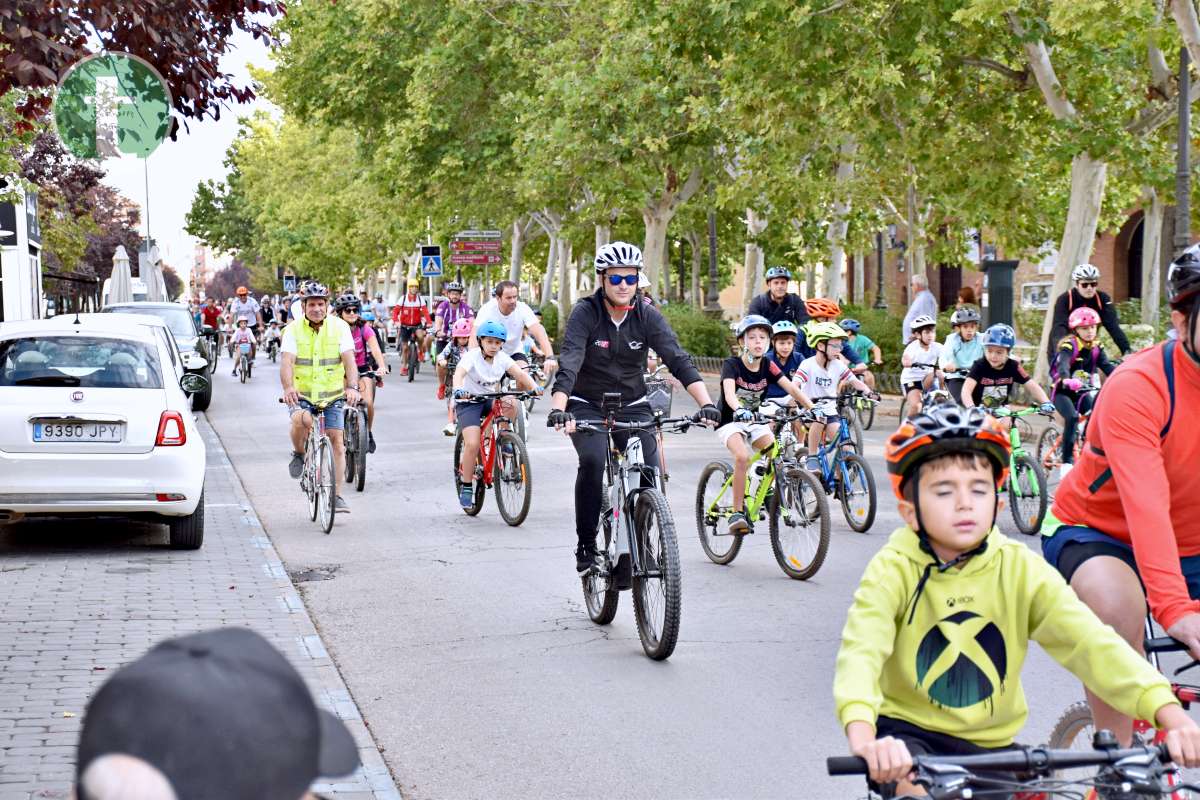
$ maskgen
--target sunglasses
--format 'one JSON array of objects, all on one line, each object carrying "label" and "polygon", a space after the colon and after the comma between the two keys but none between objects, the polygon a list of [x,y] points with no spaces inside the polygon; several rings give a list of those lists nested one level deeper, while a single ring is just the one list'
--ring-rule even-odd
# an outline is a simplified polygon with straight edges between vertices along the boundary
[{"label": "sunglasses", "polygon": [[621,276],[619,275],[611,275],[607,276],[609,284],[613,286],[619,286],[623,283],[630,286],[635,286],[639,280],[639,275],[635,274]]},{"label": "sunglasses", "polygon": [[1081,288],[1095,288],[1098,286],[1098,282],[1092,281],[1086,282],[1081,282],[1077,285]]}]

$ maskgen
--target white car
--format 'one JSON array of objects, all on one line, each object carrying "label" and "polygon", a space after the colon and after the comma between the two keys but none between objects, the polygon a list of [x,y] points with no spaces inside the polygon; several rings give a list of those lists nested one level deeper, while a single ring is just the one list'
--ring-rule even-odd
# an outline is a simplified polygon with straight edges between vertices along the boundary
[{"label": "white car", "polygon": [[206,451],[186,395],[203,390],[208,378],[189,372],[165,324],[158,318],[141,315],[92,314],[60,316],[44,320],[0,324],[0,525],[29,517],[112,516],[156,520],[168,524],[172,548],[193,550],[202,546],[204,529],[203,493]]}]

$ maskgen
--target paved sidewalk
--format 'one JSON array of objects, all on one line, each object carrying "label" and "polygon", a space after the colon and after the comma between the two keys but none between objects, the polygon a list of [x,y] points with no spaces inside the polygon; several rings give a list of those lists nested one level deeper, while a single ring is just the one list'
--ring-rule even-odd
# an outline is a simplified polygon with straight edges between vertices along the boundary
[{"label": "paved sidewalk", "polygon": [[355,704],[251,505],[216,435],[202,414],[197,420],[208,447],[205,544],[199,551],[179,552],[166,549],[164,527],[144,524],[32,522],[0,529],[0,800],[69,797],[78,735],[87,699],[107,676],[161,639],[222,625],[243,625],[261,632],[286,654],[308,682],[320,704],[344,719],[358,742],[363,765],[357,773],[331,784],[316,784],[314,791],[338,800],[399,800],[400,795]]}]

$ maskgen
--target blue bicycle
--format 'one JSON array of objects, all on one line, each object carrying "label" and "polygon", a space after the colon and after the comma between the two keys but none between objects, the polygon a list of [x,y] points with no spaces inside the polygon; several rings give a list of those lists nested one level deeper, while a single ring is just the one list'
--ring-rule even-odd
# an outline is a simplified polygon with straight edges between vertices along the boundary
[{"label": "blue bicycle", "polygon": [[[851,424],[847,417],[839,414],[838,435],[820,447],[816,454],[820,468],[818,477],[826,493],[840,501],[845,518],[852,529],[861,533],[869,530],[875,519],[877,507],[877,490],[871,469],[865,458],[856,451],[856,444],[851,431]],[[873,398],[863,395],[846,395],[852,399],[876,402]]]}]

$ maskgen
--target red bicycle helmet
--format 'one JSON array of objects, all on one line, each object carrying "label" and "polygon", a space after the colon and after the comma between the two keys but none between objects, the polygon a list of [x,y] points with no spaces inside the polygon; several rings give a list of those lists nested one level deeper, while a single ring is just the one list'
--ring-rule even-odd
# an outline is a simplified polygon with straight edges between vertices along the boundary
[{"label": "red bicycle helmet", "polygon": [[841,309],[837,302],[826,298],[813,298],[805,301],[805,306],[808,314],[813,317],[821,316],[824,317],[837,317],[841,315]]},{"label": "red bicycle helmet", "polygon": [[913,476],[920,465],[929,460],[945,454],[975,452],[980,453],[991,461],[998,490],[1002,487],[1007,477],[1010,452],[1010,444],[1006,434],[998,422],[980,408],[964,409],[951,404],[936,407],[907,419],[889,439],[885,449],[885,459],[895,495],[903,501],[903,485]]}]

